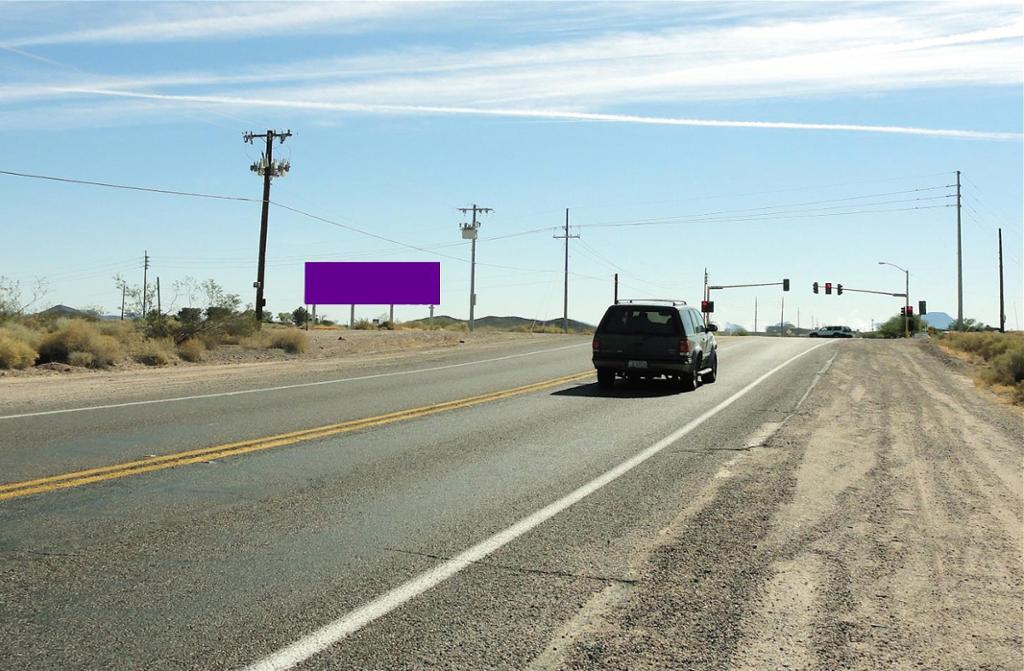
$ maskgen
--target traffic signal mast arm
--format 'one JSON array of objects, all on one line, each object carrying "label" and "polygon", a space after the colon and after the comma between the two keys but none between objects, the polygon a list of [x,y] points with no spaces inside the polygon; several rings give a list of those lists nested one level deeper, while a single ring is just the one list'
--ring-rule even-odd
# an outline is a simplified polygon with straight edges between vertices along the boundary
[{"label": "traffic signal mast arm", "polygon": [[709,290],[719,290],[729,288],[742,288],[749,287],[772,286],[784,286],[786,282],[775,282],[773,283],[741,284],[727,285],[713,285],[708,287]]},{"label": "traffic signal mast arm", "polygon": [[868,290],[854,289],[843,286],[843,292],[853,292],[874,294],[890,296],[895,297],[906,297],[906,293],[895,293],[882,291]]}]

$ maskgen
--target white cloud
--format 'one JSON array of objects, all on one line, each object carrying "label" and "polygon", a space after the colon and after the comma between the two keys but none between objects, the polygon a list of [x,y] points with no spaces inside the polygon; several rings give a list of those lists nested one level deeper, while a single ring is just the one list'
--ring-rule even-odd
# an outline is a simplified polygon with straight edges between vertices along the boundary
[{"label": "white cloud", "polygon": [[345,27],[358,26],[368,22],[436,10],[440,5],[397,2],[230,3],[214,3],[204,4],[188,2],[167,4],[137,3],[141,15],[109,25],[50,33],[4,40],[5,46],[16,47],[68,44],[197,41],[214,38],[231,38],[286,34],[305,31],[320,32],[335,32]]},{"label": "white cloud", "polygon": [[752,121],[697,119],[567,111],[521,109],[336,103],[288,99],[278,100],[209,96],[180,96],[119,91],[85,90],[69,90],[70,93],[186,103],[216,104],[246,109],[255,107],[280,108],[337,112],[489,116],[679,126],[862,132],[916,135],[984,140],[1019,141],[1022,137],[1021,133],[989,132],[955,129],[938,129],[898,126],[767,121]]},{"label": "white cloud", "polygon": [[[723,20],[717,14],[686,25],[617,32],[592,32],[572,38],[541,33],[536,43],[495,46],[413,46],[351,53],[342,57],[212,69],[198,72],[160,71],[113,77],[91,76],[69,69],[42,80],[29,80],[0,87],[0,103],[51,105],[48,99],[67,97],[70,90],[142,93],[182,106],[203,100],[250,99],[285,108],[288,101],[300,101],[306,110],[376,112],[420,109],[472,109],[473,115],[506,111],[595,113],[645,103],[684,104],[707,101],[852,96],[929,87],[1021,85],[1024,27],[1019,6],[1003,4],[953,5],[927,3],[850,5],[830,3],[823,5],[786,5],[752,16],[747,5],[730,5],[748,10]],[[206,17],[128,24],[64,34],[80,39],[174,39],[182,35],[242,35],[265,29],[291,7],[244,5],[239,17],[226,16],[223,6],[215,6]],[[284,29],[361,20],[377,12],[406,11],[408,5],[331,5],[298,5]],[[458,7],[460,13],[515,15],[518,5],[489,4]],[[557,6],[559,20],[585,11],[586,5]],[[106,105],[106,113],[117,114],[117,105]],[[540,20],[531,4],[530,20]]]}]

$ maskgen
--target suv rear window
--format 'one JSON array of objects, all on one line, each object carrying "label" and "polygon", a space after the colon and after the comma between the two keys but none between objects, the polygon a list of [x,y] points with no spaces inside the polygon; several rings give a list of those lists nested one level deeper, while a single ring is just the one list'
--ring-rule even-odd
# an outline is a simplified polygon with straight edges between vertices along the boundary
[{"label": "suv rear window", "polygon": [[599,332],[615,335],[679,335],[681,331],[681,326],[677,311],[673,308],[665,307],[649,307],[615,306],[609,308],[599,327]]}]

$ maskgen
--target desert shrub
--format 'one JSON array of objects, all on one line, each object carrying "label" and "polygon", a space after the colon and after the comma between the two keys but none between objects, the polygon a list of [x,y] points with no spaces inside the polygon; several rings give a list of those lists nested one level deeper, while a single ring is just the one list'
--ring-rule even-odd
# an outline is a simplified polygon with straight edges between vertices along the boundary
[{"label": "desert shrub", "polygon": [[309,346],[309,340],[306,334],[302,331],[295,329],[282,329],[273,331],[267,334],[269,338],[270,347],[282,349],[293,354],[300,354],[306,352]]},{"label": "desert shrub", "polygon": [[359,319],[354,322],[351,328],[354,330],[374,330],[378,327],[369,320],[365,319]]},{"label": "desert shrub", "polygon": [[117,338],[101,333],[94,324],[78,319],[58,321],[56,330],[43,337],[39,346],[39,361],[44,362],[61,362],[68,363],[71,352],[83,352],[91,354],[93,358],[91,367],[101,368],[109,366],[124,357],[123,347]]},{"label": "desert shrub", "polygon": [[246,349],[264,349],[270,347],[270,336],[265,332],[261,331],[245,336],[239,337],[236,343]]},{"label": "desert shrub", "polygon": [[206,347],[202,341],[196,338],[191,338],[184,341],[178,345],[178,354],[183,360],[191,362],[198,362],[202,360],[206,351]]},{"label": "desert shrub", "polygon": [[33,365],[38,355],[37,351],[23,340],[7,334],[4,329],[0,329],[0,369],[23,369]]},{"label": "desert shrub", "polygon": [[987,375],[988,379],[993,383],[1005,385],[1013,385],[1024,382],[1024,346],[1012,350],[1003,352],[991,360],[991,368]]},{"label": "desert shrub", "polygon": [[95,361],[95,357],[91,353],[82,351],[73,351],[68,356],[68,363],[73,366],[82,367],[93,367]]},{"label": "desert shrub", "polygon": [[146,340],[143,344],[132,351],[132,357],[136,362],[151,366],[165,366],[171,363],[173,357],[171,340],[163,338]]}]

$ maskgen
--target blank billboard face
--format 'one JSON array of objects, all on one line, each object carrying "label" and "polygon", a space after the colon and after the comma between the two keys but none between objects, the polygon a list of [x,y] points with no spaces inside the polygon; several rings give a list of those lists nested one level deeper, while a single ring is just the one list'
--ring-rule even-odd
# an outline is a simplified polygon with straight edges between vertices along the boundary
[{"label": "blank billboard face", "polygon": [[440,262],[306,262],[305,267],[305,303],[312,305],[346,304],[381,305],[440,305]]}]

